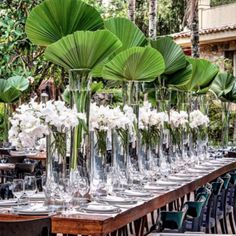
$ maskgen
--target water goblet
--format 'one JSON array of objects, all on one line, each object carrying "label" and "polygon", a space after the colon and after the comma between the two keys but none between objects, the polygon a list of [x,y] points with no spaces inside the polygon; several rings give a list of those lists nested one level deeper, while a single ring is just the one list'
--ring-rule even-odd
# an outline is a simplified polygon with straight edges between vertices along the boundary
[{"label": "water goblet", "polygon": [[36,193],[37,189],[37,185],[36,178],[33,176],[25,176],[24,181],[24,192],[27,196],[28,197],[30,198],[31,197]]},{"label": "water goblet", "polygon": [[17,198],[17,205],[19,205],[20,198],[23,196],[24,192],[24,181],[21,179],[14,179],[12,185],[12,191],[13,195]]}]

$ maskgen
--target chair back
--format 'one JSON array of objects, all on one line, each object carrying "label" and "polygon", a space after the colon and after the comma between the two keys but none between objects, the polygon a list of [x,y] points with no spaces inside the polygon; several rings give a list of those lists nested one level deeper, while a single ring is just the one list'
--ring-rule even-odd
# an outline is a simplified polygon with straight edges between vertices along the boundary
[{"label": "chair back", "polygon": [[0,221],[0,236],[49,236],[51,231],[51,219],[49,218],[41,218],[39,219],[28,220],[10,221]]}]

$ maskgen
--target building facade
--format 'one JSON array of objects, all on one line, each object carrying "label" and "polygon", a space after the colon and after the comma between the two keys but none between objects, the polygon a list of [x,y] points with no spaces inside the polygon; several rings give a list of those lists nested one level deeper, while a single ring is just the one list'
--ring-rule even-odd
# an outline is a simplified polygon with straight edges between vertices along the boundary
[{"label": "building facade", "polygon": [[[227,66],[231,68],[236,77],[236,3],[228,4],[215,7],[210,7],[210,0],[199,0],[199,16],[200,52],[200,56],[207,59],[212,61],[218,63],[222,68]],[[177,43],[182,46],[184,50],[187,55],[191,55],[191,46],[190,31],[186,30],[172,35]]]}]

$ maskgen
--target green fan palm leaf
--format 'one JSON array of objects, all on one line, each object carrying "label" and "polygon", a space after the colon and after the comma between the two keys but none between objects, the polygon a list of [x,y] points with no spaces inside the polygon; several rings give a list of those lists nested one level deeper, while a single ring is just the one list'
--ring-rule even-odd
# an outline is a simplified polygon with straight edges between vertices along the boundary
[{"label": "green fan palm leaf", "polygon": [[181,69],[174,73],[170,75],[169,74],[167,80],[166,78],[166,83],[170,86],[176,87],[176,88],[184,90],[186,90],[188,89],[184,87],[189,83],[190,79],[191,81],[192,73],[192,64],[187,62],[187,66],[185,68]]},{"label": "green fan palm leaf", "polygon": [[103,61],[122,46],[121,42],[119,40],[115,35],[110,32],[106,30],[100,30],[95,32],[89,31],[78,31],[59,40],[55,43],[49,45],[45,51],[45,57],[50,61],[67,69],[93,69],[97,65]]},{"label": "green fan palm leaf", "polygon": [[161,37],[155,40],[151,40],[150,43],[152,47],[159,51],[162,55],[164,59],[166,68],[165,69],[165,74],[172,74],[177,71],[185,68],[186,66],[186,61],[185,56],[181,47],[175,43],[171,37],[167,36],[163,37]]},{"label": "green fan palm leaf", "polygon": [[146,46],[148,42],[144,34],[134,23],[129,20],[125,18],[117,17],[118,18],[113,18],[109,19],[104,22],[106,28],[118,37],[122,43],[122,47],[117,51],[117,53],[132,47],[141,46]]},{"label": "green fan palm leaf", "polygon": [[150,47],[144,47],[146,48],[138,47],[134,47],[121,52],[112,59],[112,60],[105,64],[102,74],[104,79],[112,80],[129,81],[152,81],[158,76],[164,72],[165,68],[164,60],[160,53],[154,49]]},{"label": "green fan palm leaf", "polygon": [[220,72],[222,73],[218,73],[218,74],[215,78],[210,87],[211,91],[213,91],[219,98],[223,96],[223,97],[230,93],[234,86],[235,82],[235,77],[233,77],[233,75],[226,72]]},{"label": "green fan palm leaf", "polygon": [[205,93],[208,91],[209,87],[217,74],[218,74],[219,70],[217,66],[208,61],[204,59],[197,59],[189,57],[187,59],[190,64],[191,62],[192,68],[192,74],[191,78],[188,82],[188,83],[183,86],[179,86],[178,85],[179,89],[190,91],[194,91],[200,93]]},{"label": "green fan palm leaf", "polygon": [[96,30],[104,27],[103,21],[100,15],[96,9],[79,0],[46,0],[32,10],[26,22],[26,26],[25,30],[28,37],[33,43],[37,45],[46,46],[50,44],[55,42],[63,37],[76,31],[85,30]]},{"label": "green fan palm leaf", "polygon": [[[104,22],[105,28],[114,34],[119,38],[122,43],[122,47],[115,52],[111,57],[113,57],[114,56],[120,52],[132,47],[140,46],[141,47],[147,45],[148,42],[143,32],[132,22],[129,19],[118,17],[114,18],[112,18],[107,20]],[[107,58],[107,61],[102,64],[99,64],[93,71],[93,76],[98,77],[102,77],[102,70],[105,63],[109,61]]]}]

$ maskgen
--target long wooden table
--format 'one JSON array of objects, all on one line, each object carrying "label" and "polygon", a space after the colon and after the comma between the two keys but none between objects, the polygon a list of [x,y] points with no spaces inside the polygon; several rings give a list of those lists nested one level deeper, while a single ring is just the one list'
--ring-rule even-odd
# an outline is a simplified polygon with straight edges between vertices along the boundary
[{"label": "long wooden table", "polygon": [[[119,214],[114,217],[106,215],[98,215],[90,214],[92,215],[81,214],[77,213],[72,215],[67,216],[63,215],[56,215],[51,217],[52,221],[52,232],[55,233],[71,234],[78,235],[76,234],[87,235],[105,235],[121,228],[131,222],[135,222],[135,235],[142,235],[143,232],[141,230],[143,223],[142,221],[143,217],[152,212],[156,209],[160,208],[187,194],[192,192],[201,186],[211,181],[224,174],[236,169],[236,160],[231,162],[199,178],[179,187],[176,189],[159,195],[155,195],[152,199],[147,201],[140,205],[127,210]],[[9,215],[4,215],[0,215],[0,220],[8,219],[11,218]],[[14,218],[26,218],[23,216],[15,216],[17,215],[11,217]]]}]

